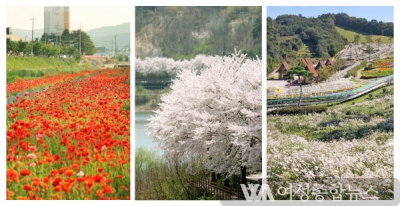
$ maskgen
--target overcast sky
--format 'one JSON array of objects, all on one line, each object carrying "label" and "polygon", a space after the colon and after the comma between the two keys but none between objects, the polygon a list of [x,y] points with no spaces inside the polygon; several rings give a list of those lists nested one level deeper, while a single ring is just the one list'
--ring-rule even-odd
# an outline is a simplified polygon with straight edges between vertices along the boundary
[{"label": "overcast sky", "polygon": [[367,19],[369,21],[373,19],[378,21],[389,22],[394,22],[394,6],[267,6],[267,16],[268,16],[274,19],[278,16],[284,14],[292,14],[296,15],[300,14],[306,17],[316,17],[319,15],[329,13],[347,13],[349,16]]},{"label": "overcast sky", "polygon": [[[123,7],[121,6],[117,7],[105,6],[101,7],[91,6],[70,6],[70,30],[78,30],[81,24],[83,30],[85,31],[106,26],[114,26],[119,24],[126,23],[131,21],[131,7]],[[6,6],[6,26],[15,29],[21,29],[32,30],[32,15],[36,19],[34,23],[34,29],[44,28],[44,6],[29,6],[24,7],[18,6]]]}]

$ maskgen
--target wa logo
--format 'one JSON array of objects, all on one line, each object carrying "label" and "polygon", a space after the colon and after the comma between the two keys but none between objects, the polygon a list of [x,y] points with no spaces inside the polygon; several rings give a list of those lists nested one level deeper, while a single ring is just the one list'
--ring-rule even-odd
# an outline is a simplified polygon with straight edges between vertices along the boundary
[{"label": "wa logo", "polygon": [[255,201],[257,202],[263,200],[263,201],[267,201],[267,194],[268,196],[269,201],[273,202],[275,201],[273,197],[272,193],[268,184],[261,184],[263,185],[257,184],[248,184],[248,186],[247,188],[245,184],[240,184],[241,187],[244,195],[247,201],[250,202]]}]

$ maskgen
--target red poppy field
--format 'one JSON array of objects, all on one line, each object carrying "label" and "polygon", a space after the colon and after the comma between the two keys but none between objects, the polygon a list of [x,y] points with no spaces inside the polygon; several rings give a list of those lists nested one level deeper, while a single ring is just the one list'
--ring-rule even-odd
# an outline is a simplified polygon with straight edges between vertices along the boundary
[{"label": "red poppy field", "polygon": [[[7,133],[6,137],[7,145],[7,200],[25,200],[55,199],[68,200],[95,199],[112,200],[119,199],[123,200],[130,199],[130,87],[129,83],[130,68],[123,69],[108,69],[98,70],[90,76],[78,80],[68,74],[61,78],[47,77],[37,81],[45,82],[52,86],[41,92],[27,93],[22,97],[17,97],[15,101],[7,105]],[[22,80],[7,86],[7,94],[17,91],[11,88],[26,88],[28,84]],[[79,75],[89,74],[83,72]]]}]

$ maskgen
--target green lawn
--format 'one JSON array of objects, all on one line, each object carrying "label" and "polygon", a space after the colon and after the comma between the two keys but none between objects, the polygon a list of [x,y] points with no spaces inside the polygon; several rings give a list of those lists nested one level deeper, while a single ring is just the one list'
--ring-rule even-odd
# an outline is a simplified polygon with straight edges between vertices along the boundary
[{"label": "green lawn", "polygon": [[7,70],[11,70],[30,69],[40,69],[51,68],[62,67],[71,66],[75,64],[78,64],[72,59],[64,59],[54,58],[36,57],[30,58],[32,57],[7,57],[6,61],[6,66]]},{"label": "green lawn", "polygon": [[[346,38],[347,38],[348,42],[353,42],[354,40],[354,36],[355,34],[359,34],[360,36],[360,43],[364,42],[367,43],[366,37],[368,34],[362,32],[351,30],[347,28],[337,27],[337,26],[335,27],[339,34],[341,35]],[[372,39],[375,44],[377,38],[381,38],[381,43],[390,43],[390,38],[386,36],[378,35],[372,35]],[[394,37],[392,40],[392,44],[394,41]]]}]

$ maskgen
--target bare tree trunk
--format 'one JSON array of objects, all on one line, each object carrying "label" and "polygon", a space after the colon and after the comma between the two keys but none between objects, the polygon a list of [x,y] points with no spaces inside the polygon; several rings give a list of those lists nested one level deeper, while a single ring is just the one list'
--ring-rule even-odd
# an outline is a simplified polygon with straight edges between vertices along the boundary
[{"label": "bare tree trunk", "polygon": [[213,172],[211,174],[211,180],[212,182],[216,182],[216,174],[217,173]]},{"label": "bare tree trunk", "polygon": [[241,169],[241,182],[242,184],[246,184],[246,166],[243,166]]},{"label": "bare tree trunk", "polygon": [[300,85],[300,95],[298,103],[298,107],[302,106],[301,105],[302,95],[302,80],[299,81]]}]

